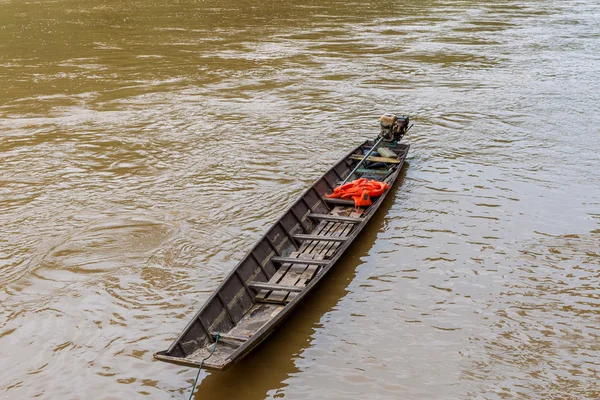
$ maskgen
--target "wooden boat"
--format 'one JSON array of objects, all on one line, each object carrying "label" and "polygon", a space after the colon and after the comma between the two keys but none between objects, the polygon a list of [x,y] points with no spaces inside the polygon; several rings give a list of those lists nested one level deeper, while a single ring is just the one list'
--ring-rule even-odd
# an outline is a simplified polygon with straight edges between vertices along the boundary
[{"label": "wooden boat", "polygon": [[[324,196],[352,172],[368,150],[375,146],[373,140],[363,143],[350,152],[303,193],[300,197],[274,224],[246,255],[213,293],[168,349],[154,354],[155,359],[198,368],[202,360],[209,356],[214,346],[214,353],[203,364],[205,368],[221,370],[240,360],[272,333],[334,265],[366,225],[382,203],[389,190],[373,200],[373,204],[366,208],[356,209],[352,200],[331,199]],[[366,159],[373,167],[358,168],[353,177],[375,179],[386,182],[391,186],[397,179],[410,146],[394,142],[385,146],[394,153],[396,157],[381,157],[371,156]],[[218,332],[219,340],[214,344]]]}]

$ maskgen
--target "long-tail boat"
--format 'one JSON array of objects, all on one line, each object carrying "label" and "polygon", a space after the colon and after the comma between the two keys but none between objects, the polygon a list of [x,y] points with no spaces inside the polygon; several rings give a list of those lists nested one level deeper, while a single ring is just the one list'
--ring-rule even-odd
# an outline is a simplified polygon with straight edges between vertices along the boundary
[{"label": "long-tail boat", "polygon": [[398,178],[410,145],[398,143],[408,129],[409,117],[384,114],[380,119],[381,131],[376,140],[367,140],[352,150],[306,190],[256,243],[212,294],[167,350],[155,353],[154,357],[159,360],[198,368],[204,359],[203,367],[210,369],[222,370],[239,361],[270,335],[311,291],[351,245],[380,206],[390,189],[372,200],[369,206],[357,207],[355,200],[327,197],[340,185],[352,179],[364,178],[386,183],[391,187]]}]

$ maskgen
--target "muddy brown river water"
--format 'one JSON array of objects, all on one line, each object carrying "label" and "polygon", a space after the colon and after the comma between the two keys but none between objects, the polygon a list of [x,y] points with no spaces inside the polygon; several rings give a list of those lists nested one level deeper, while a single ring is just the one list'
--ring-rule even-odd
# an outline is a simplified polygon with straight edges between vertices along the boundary
[{"label": "muddy brown river water", "polygon": [[57,0],[0,0],[0,396],[9,399],[187,399],[196,371],[152,360],[152,353],[166,348],[229,270],[302,191],[354,145],[377,134],[379,114],[389,111],[410,115],[415,125],[405,140],[413,145],[401,180],[359,241],[285,325],[243,362],[222,373],[203,373],[195,399],[590,399],[600,397],[600,4],[595,0],[405,1]]}]

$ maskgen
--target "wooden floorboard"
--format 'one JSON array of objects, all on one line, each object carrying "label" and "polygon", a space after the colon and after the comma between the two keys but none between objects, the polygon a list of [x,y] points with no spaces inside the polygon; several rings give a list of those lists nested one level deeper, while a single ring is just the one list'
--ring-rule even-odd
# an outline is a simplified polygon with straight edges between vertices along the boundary
[{"label": "wooden floorboard", "polygon": [[[228,332],[224,333],[229,336],[246,337],[250,338],[252,336],[261,328],[277,315],[280,312],[284,309],[284,305],[266,304],[255,304],[233,328]],[[210,348],[211,344],[205,347]]]},{"label": "wooden floorboard", "polygon": [[290,264],[297,265],[301,264],[316,265],[324,265],[328,264],[326,260],[316,260],[311,257],[308,257],[308,254],[304,253],[293,257],[281,257],[277,256],[271,257],[271,261],[282,264]]},{"label": "wooden floorboard", "polygon": [[[400,160],[396,158],[381,157],[373,156],[369,156],[366,161],[379,162],[395,164],[399,164]],[[361,160],[365,157],[361,155],[353,155],[349,157],[356,160]]]},{"label": "wooden floorboard", "polygon": [[[285,282],[286,285],[290,286],[292,285],[301,287],[306,285],[318,270],[320,266],[311,265],[300,269],[289,270],[280,282]],[[329,240],[314,240],[315,245],[310,253],[317,259],[327,259],[331,257],[340,246],[341,242],[333,242]],[[335,222],[329,229],[326,234],[322,233],[319,236],[340,237],[344,236],[350,232],[354,225],[350,223]],[[278,291],[273,293],[267,297],[268,301],[285,303],[286,300],[290,300],[297,295],[288,291]],[[332,214],[337,215],[348,212],[348,207],[336,207],[332,210]]]},{"label": "wooden floorboard", "polygon": [[[281,285],[291,286],[295,286],[296,281],[309,266],[308,264],[295,264],[285,275],[280,282]],[[290,291],[275,290],[267,297],[270,301],[277,302],[282,302],[286,298]],[[311,258],[314,257],[311,253]],[[304,256],[307,257],[308,255]]]},{"label": "wooden floorboard", "polygon": [[[276,291],[262,290],[257,296],[257,303],[228,334],[239,337],[251,336],[265,324],[279,313],[285,303],[293,298],[298,294],[285,291]],[[321,267],[295,264],[284,264],[268,282],[274,284],[296,286],[305,286]],[[304,242],[298,251],[292,254],[324,258],[330,258],[341,244],[337,242],[313,240]],[[323,221],[310,233],[314,235],[339,236],[348,235],[356,225],[342,222]],[[332,214],[337,215],[349,212],[348,208],[339,206],[332,209]],[[276,303],[277,305],[264,303]]]},{"label": "wooden floorboard", "polygon": [[310,213],[309,218],[320,220],[332,221],[343,222],[357,223],[357,224],[363,221],[363,219],[358,217],[351,217],[329,214],[322,214]]},{"label": "wooden floorboard", "polygon": [[293,235],[294,238],[299,240],[306,241],[314,241],[312,240],[320,241],[324,241],[343,242],[349,238],[345,237],[336,237],[332,236],[316,235],[306,235],[296,234],[298,235]]},{"label": "wooden floorboard", "polygon": [[[319,266],[309,266],[296,282],[296,286],[305,286],[314,276],[318,272],[320,268]],[[343,223],[335,233],[334,236],[348,236],[354,227],[354,224],[348,223]],[[342,243],[335,242],[331,242],[323,256],[326,258],[331,258],[335,253]],[[290,301],[297,296],[298,293],[290,293],[285,300]],[[338,207],[333,211],[344,213],[348,210],[344,208]],[[360,212],[353,211],[350,216],[356,216],[360,215]]]},{"label": "wooden floorboard", "polygon": [[[280,283],[282,279],[288,271],[292,266],[292,263],[288,263],[280,266],[280,267],[271,278],[268,282],[271,283],[276,284]],[[305,241],[301,246],[298,251],[292,253],[290,256],[295,257],[301,254],[311,254],[313,249],[316,244],[315,241]],[[312,231],[319,234],[326,234],[329,230],[331,226],[335,225],[335,223],[324,221],[317,225],[317,227]],[[269,292],[270,291],[264,290],[257,294],[256,300],[260,301],[264,299],[268,296]],[[303,267],[306,268],[307,266]]]},{"label": "wooden floorboard", "polygon": [[[296,286],[297,281],[306,269],[310,267],[310,265],[298,263],[300,264],[295,264],[289,269],[285,275],[279,282],[279,284],[290,286]],[[323,257],[318,257],[323,251],[323,249],[328,242],[312,240],[311,244],[303,254],[303,258],[318,258],[323,259]],[[276,302],[281,301],[283,302],[289,293],[288,291],[273,291],[267,298],[272,301]],[[323,236],[331,236],[336,231],[340,224],[338,223],[330,223],[328,227],[319,233]]]}]

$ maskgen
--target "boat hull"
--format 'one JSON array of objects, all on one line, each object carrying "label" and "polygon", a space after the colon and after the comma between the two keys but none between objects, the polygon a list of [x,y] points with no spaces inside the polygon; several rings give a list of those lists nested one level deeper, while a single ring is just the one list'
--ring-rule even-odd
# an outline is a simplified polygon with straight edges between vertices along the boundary
[{"label": "boat hull", "polygon": [[[336,199],[328,199],[325,195],[329,193],[354,170],[365,151],[373,145],[375,141],[365,141],[346,155],[301,195],[244,257],[209,298],[167,350],[153,354],[156,359],[180,365],[198,367],[214,348],[214,354],[202,364],[208,369],[223,370],[242,359],[279,327],[298,305],[333,267],[368,223],[389,193],[389,189],[373,200],[372,206],[356,209],[352,201]],[[397,181],[409,149],[407,144],[386,145],[397,156],[393,158],[377,157],[363,168],[358,170],[352,178],[364,177],[383,180],[391,186]],[[214,344],[218,332],[219,344]]]}]

